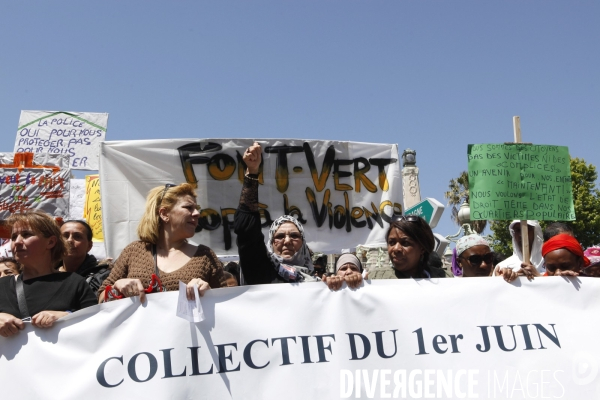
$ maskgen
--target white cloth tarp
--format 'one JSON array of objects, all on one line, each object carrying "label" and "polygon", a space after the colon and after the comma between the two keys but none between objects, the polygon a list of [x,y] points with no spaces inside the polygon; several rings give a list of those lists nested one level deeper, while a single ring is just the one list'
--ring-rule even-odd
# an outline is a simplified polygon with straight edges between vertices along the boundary
[{"label": "white cloth tarp", "polygon": [[[263,214],[273,220],[287,212],[302,217],[309,246],[313,251],[334,252],[363,243],[382,246],[390,217],[402,210],[402,191],[400,175],[400,163],[397,145],[313,140],[308,141],[288,139],[260,139],[263,150],[263,183],[259,189],[259,200],[263,207]],[[241,158],[246,148],[253,143],[253,139],[175,139],[171,140],[155,140],[104,142],[101,147],[100,169],[103,222],[108,256],[116,257],[127,244],[137,239],[136,228],[144,211],[145,197],[151,188],[169,183],[198,182],[198,202],[202,208],[199,231],[192,240],[208,246],[220,255],[238,255],[232,227],[233,214],[238,206],[244,170],[241,164]],[[268,226],[263,232],[268,234]]]},{"label": "white cloth tarp", "polygon": [[0,338],[0,372],[3,398],[46,399],[172,398],[177,399],[303,399],[381,398],[445,398],[541,398],[598,399],[600,348],[598,329],[600,280],[592,278],[569,279],[550,277],[529,282],[522,278],[513,284],[491,278],[371,281],[356,290],[329,291],[323,283],[265,285],[210,290],[201,300],[206,320],[194,324],[176,316],[178,292],[151,294],[143,306],[138,299],[126,299],[91,307],[59,320],[51,329],[27,328],[11,338]]}]

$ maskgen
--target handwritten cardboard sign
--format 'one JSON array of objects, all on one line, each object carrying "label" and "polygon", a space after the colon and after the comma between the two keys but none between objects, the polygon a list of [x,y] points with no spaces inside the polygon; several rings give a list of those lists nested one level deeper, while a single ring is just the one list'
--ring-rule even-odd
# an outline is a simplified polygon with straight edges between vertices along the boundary
[{"label": "handwritten cardboard sign", "polygon": [[69,157],[61,154],[5,153],[0,153],[0,219],[7,219],[11,214],[31,210],[41,210],[53,216],[65,218],[69,215],[69,202],[70,178]]},{"label": "handwritten cardboard sign", "polygon": [[108,113],[96,113],[55,111],[29,111],[25,110],[21,112],[14,149],[14,152],[27,152],[57,154],[62,154],[70,156],[70,168],[82,170],[99,170],[99,143],[105,140],[108,117]]},{"label": "handwritten cardboard sign", "polygon": [[470,144],[468,148],[468,164],[471,220],[555,220],[566,221],[575,220],[572,190],[569,152],[566,146],[520,144]]},{"label": "handwritten cardboard sign", "polygon": [[84,217],[92,229],[94,241],[104,241],[102,222],[102,210],[100,192],[100,183],[99,174],[94,175],[87,175],[85,178],[85,191],[84,212]]}]

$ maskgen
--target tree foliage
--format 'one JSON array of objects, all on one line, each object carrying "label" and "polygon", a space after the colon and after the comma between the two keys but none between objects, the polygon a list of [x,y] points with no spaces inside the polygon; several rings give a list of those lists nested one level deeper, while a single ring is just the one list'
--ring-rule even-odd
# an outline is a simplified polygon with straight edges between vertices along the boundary
[{"label": "tree foliage", "polygon": [[[469,180],[467,171],[462,171],[458,178],[451,179],[449,185],[449,191],[444,193],[445,198],[448,199],[448,205],[452,205],[452,212],[451,219],[459,226],[458,217],[459,206],[464,202],[469,202]],[[471,221],[469,225],[476,232],[481,234],[487,225],[487,221],[483,220],[478,220],[476,221]]]},{"label": "tree foliage", "polygon": [[[576,221],[561,221],[572,227],[575,236],[584,247],[589,247],[600,243],[600,191],[596,186],[596,181],[598,177],[595,165],[587,164],[584,159],[576,158],[571,158],[570,163],[574,208],[576,217]],[[494,251],[508,255],[512,254],[512,239],[508,231],[508,226],[511,221],[492,221],[490,227],[493,233],[491,245]],[[543,230],[549,224],[556,221],[539,221]]]},{"label": "tree foliage", "polygon": [[571,174],[573,193],[573,198],[576,217],[576,221],[570,223],[577,238],[584,247],[589,247],[594,245],[600,243],[600,192],[595,183],[598,177],[595,165],[588,164],[582,159],[576,158],[571,160]]},{"label": "tree foliage", "polygon": [[508,227],[512,221],[508,220],[497,220],[495,221],[491,221],[490,228],[493,232],[490,238],[490,246],[494,252],[503,254],[507,256],[511,256],[513,252],[512,245],[512,236],[510,235]]}]

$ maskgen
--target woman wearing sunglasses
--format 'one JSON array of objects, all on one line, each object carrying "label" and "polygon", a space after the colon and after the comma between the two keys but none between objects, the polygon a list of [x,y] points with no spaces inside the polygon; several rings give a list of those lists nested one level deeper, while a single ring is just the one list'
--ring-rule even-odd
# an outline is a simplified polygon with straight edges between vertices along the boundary
[{"label": "woman wearing sunglasses", "polygon": [[429,256],[434,250],[435,244],[435,240],[431,229],[425,220],[417,216],[401,216],[393,219],[386,234],[387,246],[388,254],[393,267],[391,268],[379,268],[372,271],[368,274],[370,279],[397,279],[420,278],[441,278],[445,277],[444,271],[440,268],[432,267],[428,265]]},{"label": "woman wearing sunglasses", "polygon": [[312,276],[314,268],[301,223],[294,216],[286,215],[280,217],[272,223],[269,232],[269,238],[266,244],[261,229],[261,221],[258,204],[258,174],[262,156],[261,144],[255,143],[244,152],[243,159],[247,167],[238,208],[234,216],[234,230],[237,236],[237,245],[244,282],[248,284],[261,284],[283,282],[313,282],[319,280]]},{"label": "woman wearing sunglasses", "polygon": [[16,260],[21,264],[21,272],[17,277],[7,276],[0,278],[0,335],[6,337],[14,335],[24,328],[24,321],[30,321],[35,327],[46,328],[53,326],[54,322],[70,313],[96,304],[96,298],[84,279],[76,273],[56,273],[55,266],[66,253],[66,243],[61,234],[59,227],[51,217],[41,211],[31,211],[12,215],[6,220],[11,228],[11,248]]},{"label": "woman wearing sunglasses", "polygon": [[455,249],[453,250],[452,269],[453,274],[458,277],[478,277],[491,276],[493,269],[493,259],[494,255],[491,251],[488,242],[480,236],[476,234],[464,236],[457,241]]},{"label": "woman wearing sunglasses", "polygon": [[139,296],[141,301],[145,300],[145,293],[179,290],[179,281],[187,283],[187,297],[192,300],[195,296],[194,285],[198,287],[201,297],[207,289],[227,286],[222,265],[212,250],[206,246],[189,244],[188,239],[194,236],[200,213],[193,184],[184,183],[179,185],[169,184],[153,188],[148,194],[144,214],[138,226],[137,232],[140,239],[128,245],[122,252],[116,261],[110,274],[98,291],[100,302],[127,297]]}]

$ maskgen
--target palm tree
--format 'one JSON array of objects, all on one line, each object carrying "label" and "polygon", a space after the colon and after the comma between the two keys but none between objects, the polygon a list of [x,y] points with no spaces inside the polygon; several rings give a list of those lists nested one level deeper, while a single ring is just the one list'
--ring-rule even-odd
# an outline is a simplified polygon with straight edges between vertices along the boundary
[{"label": "palm tree", "polygon": [[[452,212],[451,219],[459,226],[458,216],[459,206],[464,202],[469,203],[469,186],[468,171],[462,171],[458,178],[450,180],[449,191],[445,192],[444,195],[448,200],[448,205],[452,205]],[[476,220],[469,223],[471,229],[479,234],[481,234],[487,225],[487,220]]]}]

